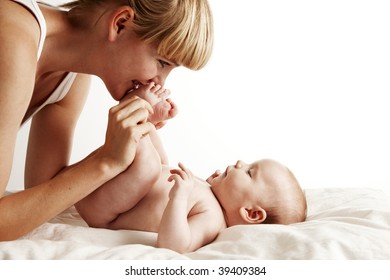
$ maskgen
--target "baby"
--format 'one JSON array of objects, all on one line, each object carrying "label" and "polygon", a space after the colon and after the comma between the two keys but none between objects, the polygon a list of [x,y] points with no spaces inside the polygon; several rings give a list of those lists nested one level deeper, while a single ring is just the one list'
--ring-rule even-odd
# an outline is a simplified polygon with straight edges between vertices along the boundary
[{"label": "baby", "polygon": [[[89,226],[103,228],[148,231],[158,233],[157,247],[169,248],[181,253],[193,251],[213,241],[224,228],[236,225],[251,225],[265,223],[292,224],[304,221],[306,217],[306,200],[303,192],[296,179],[289,169],[274,160],[264,159],[248,164],[238,160],[236,164],[227,167],[224,172],[215,171],[206,181],[194,176],[190,170],[180,163],[177,169],[170,168],[167,164],[166,156],[156,132],[154,131],[140,141],[134,161],[128,169],[76,204],[76,208]],[[178,109],[166,96],[170,93],[159,86],[149,84],[140,87],[131,93],[146,99],[153,107],[155,113],[149,117],[154,124],[159,124],[176,115]]]}]

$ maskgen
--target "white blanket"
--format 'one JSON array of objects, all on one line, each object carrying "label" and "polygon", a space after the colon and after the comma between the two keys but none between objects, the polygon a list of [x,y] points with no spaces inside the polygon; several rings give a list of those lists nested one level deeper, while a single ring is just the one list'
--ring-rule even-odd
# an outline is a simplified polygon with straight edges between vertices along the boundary
[{"label": "white blanket", "polygon": [[15,241],[7,242],[0,242],[0,259],[118,259],[256,259],[280,260],[293,259],[390,259],[390,198],[381,191],[374,189],[328,189],[306,189],[308,204],[308,219],[303,223],[288,225],[272,225],[238,226],[229,228],[220,233],[215,241],[192,253],[180,254],[170,250],[153,248],[157,235],[153,233],[121,230],[116,231],[103,229],[88,228],[73,207],[38,228],[29,234]]}]

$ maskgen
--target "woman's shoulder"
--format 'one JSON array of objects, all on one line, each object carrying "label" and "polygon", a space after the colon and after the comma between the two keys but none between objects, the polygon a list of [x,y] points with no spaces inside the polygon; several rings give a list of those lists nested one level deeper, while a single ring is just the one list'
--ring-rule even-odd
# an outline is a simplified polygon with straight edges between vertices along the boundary
[{"label": "woman's shoulder", "polygon": [[[0,65],[0,82],[2,99],[6,101],[1,103],[0,110],[2,115],[15,116],[15,120],[23,117],[25,111],[20,108],[21,101],[27,109],[26,101],[27,103],[32,90],[34,85],[37,63],[37,57],[40,32],[40,27],[32,14],[22,6],[10,0],[0,0],[0,61],[3,61]],[[19,103],[14,101],[19,99]]]},{"label": "woman's shoulder", "polygon": [[16,44],[21,47],[37,49],[40,37],[40,27],[36,19],[32,13],[22,5],[13,1],[9,0],[2,0],[0,3],[0,39],[3,45],[6,49],[2,50],[3,54],[5,52],[14,50],[14,48],[8,48],[11,46],[6,43],[8,42],[16,47]]}]

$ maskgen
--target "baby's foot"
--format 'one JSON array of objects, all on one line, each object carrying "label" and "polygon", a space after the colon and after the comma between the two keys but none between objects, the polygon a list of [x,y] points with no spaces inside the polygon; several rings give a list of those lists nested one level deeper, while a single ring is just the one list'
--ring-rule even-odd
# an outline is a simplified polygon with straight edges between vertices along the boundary
[{"label": "baby's foot", "polygon": [[133,94],[134,94],[144,99],[149,102],[152,107],[169,96],[170,92],[170,90],[164,88],[160,85],[157,85],[153,82],[150,83],[145,85],[141,85],[141,86],[134,90]]},{"label": "baby's foot", "polygon": [[176,104],[172,102],[169,98],[168,98],[161,101],[153,106],[152,105],[154,112],[152,115],[149,115],[149,121],[155,125],[158,128],[162,127],[165,123],[168,120],[176,116],[178,112],[178,110]]},{"label": "baby's foot", "polygon": [[155,113],[149,115],[149,121],[155,125],[160,124],[160,127],[162,126],[161,124],[167,120],[176,116],[177,112],[177,108],[175,104],[169,99],[166,98],[170,95],[170,90],[164,88],[160,85],[157,85],[153,82],[149,83],[149,84],[141,86],[135,90],[134,90],[133,94],[134,94],[144,99],[150,103]]}]

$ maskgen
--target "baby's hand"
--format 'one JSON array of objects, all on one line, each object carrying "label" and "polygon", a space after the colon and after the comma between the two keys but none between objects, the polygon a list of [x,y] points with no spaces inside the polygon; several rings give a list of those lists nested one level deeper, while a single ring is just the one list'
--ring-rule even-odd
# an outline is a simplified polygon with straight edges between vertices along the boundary
[{"label": "baby's hand", "polygon": [[180,162],[179,165],[180,169],[173,169],[170,171],[172,175],[168,178],[169,183],[170,182],[174,181],[174,185],[171,190],[169,194],[169,198],[172,199],[188,199],[194,186],[194,177],[191,171],[182,164]]}]

